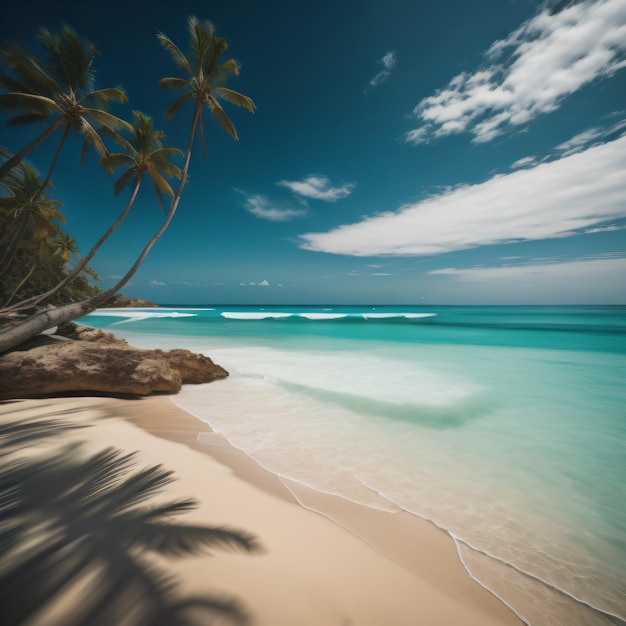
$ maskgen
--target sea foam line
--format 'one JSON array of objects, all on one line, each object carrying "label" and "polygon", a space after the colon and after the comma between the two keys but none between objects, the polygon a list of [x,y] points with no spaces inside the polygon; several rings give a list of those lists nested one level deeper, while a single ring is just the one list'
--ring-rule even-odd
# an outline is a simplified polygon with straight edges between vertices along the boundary
[{"label": "sea foam line", "polygon": [[371,319],[417,319],[422,318],[435,317],[436,313],[299,313],[277,312],[267,312],[263,311],[255,312],[242,312],[224,311],[220,315],[226,319],[241,320],[254,320],[275,319],[300,318],[314,320],[360,319],[368,320]]}]

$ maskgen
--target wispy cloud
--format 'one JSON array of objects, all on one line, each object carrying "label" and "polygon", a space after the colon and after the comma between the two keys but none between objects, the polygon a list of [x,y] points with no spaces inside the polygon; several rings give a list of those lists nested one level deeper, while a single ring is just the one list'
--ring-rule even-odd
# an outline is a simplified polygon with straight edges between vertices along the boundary
[{"label": "wispy cloud", "polygon": [[160,281],[155,280],[151,280],[149,284],[152,286],[167,286],[167,283]]},{"label": "wispy cloud", "polygon": [[[263,281],[256,283],[258,282],[252,282],[252,281],[247,283],[243,282],[241,282],[239,286],[244,287],[269,287],[271,286],[269,282],[267,280],[263,280]],[[281,286],[283,285],[278,285]]]},{"label": "wispy cloud", "polygon": [[[626,119],[622,119],[608,127],[596,127],[588,129],[571,138],[571,139],[558,145],[555,150],[565,156],[582,150],[592,144],[621,131],[626,129]],[[626,25],[624,29],[626,37]]]},{"label": "wispy cloud", "polygon": [[285,222],[306,215],[307,209],[297,209],[290,207],[277,207],[266,197],[260,194],[249,194],[239,189],[235,189],[244,199],[243,205],[246,210],[257,217],[261,219],[278,222]]},{"label": "wispy cloud", "polygon": [[481,184],[462,186],[415,203],[400,207],[397,211],[381,213],[354,224],[343,225],[324,233],[308,233],[301,236],[301,247],[309,250],[354,256],[433,255],[485,245],[571,236],[591,227],[604,227],[609,222],[626,217],[626,136],[617,140],[593,147],[567,157],[495,177]]},{"label": "wispy cloud", "polygon": [[623,230],[626,229],[626,225],[621,225],[611,224],[604,226],[600,227],[596,227],[585,230],[585,234],[592,234],[606,232],[611,232],[619,230]]},{"label": "wispy cloud", "polygon": [[334,202],[345,197],[349,196],[356,185],[353,183],[347,183],[337,186],[333,186],[328,178],[324,176],[318,176],[312,175],[301,181],[291,181],[281,180],[277,184],[287,188],[298,195],[313,199],[322,200],[330,202]]},{"label": "wispy cloud", "polygon": [[377,62],[382,68],[369,82],[369,86],[363,91],[367,92],[381,84],[387,81],[391,73],[397,62],[397,55],[396,51],[388,51]]},{"label": "wispy cloud", "polygon": [[517,281],[532,280],[538,288],[542,279],[548,285],[558,285],[560,281],[575,282],[577,289],[599,279],[605,284],[619,286],[626,286],[626,258],[622,257],[615,258],[603,258],[577,259],[563,262],[491,267],[465,268],[466,269],[448,268],[428,272],[427,274],[453,276],[462,281],[489,283],[493,286],[497,283],[510,285],[511,281]]},{"label": "wispy cloud", "polygon": [[423,125],[405,134],[405,141],[414,144],[426,143],[436,137],[466,132],[473,133],[473,142],[486,142],[512,128],[526,124],[539,115],[553,111],[559,107],[563,99],[593,81],[608,77],[626,66],[626,3],[622,0],[583,0],[555,13],[546,8],[503,40],[496,41],[487,52],[487,64],[474,73],[463,73],[454,77],[445,88],[422,100],[413,112]]},{"label": "wispy cloud", "polygon": [[526,157],[518,160],[511,165],[511,168],[514,169],[531,166],[536,164],[536,158],[531,156],[532,157]]}]

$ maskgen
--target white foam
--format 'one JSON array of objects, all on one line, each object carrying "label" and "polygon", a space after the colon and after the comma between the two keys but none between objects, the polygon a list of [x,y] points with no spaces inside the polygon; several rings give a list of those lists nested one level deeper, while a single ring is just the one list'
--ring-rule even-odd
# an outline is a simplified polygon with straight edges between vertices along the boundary
[{"label": "white foam", "polygon": [[311,312],[303,313],[269,312],[262,311],[254,312],[232,312],[226,311],[221,313],[221,316],[228,319],[249,320],[278,319],[288,318],[292,317],[313,320],[332,320],[349,318],[354,319],[400,319],[398,318],[412,319],[432,317],[437,315],[434,313],[408,313],[404,312],[376,313],[323,313]]},{"label": "white foam", "polygon": [[247,346],[243,348],[213,349],[210,356],[231,372],[231,377],[244,377],[248,379],[263,379],[284,385],[306,388],[311,392],[337,394],[366,398],[378,402],[414,405],[420,407],[450,407],[463,402],[481,392],[483,388],[468,380],[441,370],[428,364],[413,363],[374,354],[365,354],[361,352],[339,352],[291,351],[260,347]]},{"label": "white foam", "polygon": [[197,316],[197,313],[182,313],[172,310],[168,311],[152,310],[148,311],[136,309],[120,309],[98,309],[87,316],[121,317],[125,318],[111,325],[139,321],[152,318],[169,318],[190,317]]},{"label": "white foam", "polygon": [[302,313],[297,316],[304,318],[312,320],[328,320],[344,318],[348,316],[347,314],[335,313]]},{"label": "white foam", "polygon": [[251,320],[258,320],[271,318],[276,319],[291,317],[293,314],[289,313],[271,312],[222,312],[221,316],[228,319]]}]

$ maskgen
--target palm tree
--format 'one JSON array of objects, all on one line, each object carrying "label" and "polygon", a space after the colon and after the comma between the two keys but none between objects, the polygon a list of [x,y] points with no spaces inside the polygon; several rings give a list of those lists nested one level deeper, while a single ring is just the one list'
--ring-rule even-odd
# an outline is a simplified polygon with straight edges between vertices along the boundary
[{"label": "palm tree", "polygon": [[116,196],[132,181],[133,187],[130,198],[124,209],[117,219],[64,279],[50,290],[22,301],[12,307],[3,309],[2,312],[14,311],[34,306],[57,292],[73,280],[80,272],[85,270],[87,264],[93,257],[101,246],[119,226],[128,214],[138,194],[144,176],[148,175],[152,182],[160,205],[162,206],[162,195],[174,196],[174,191],[165,177],[181,179],[182,172],[179,167],[170,162],[171,158],[183,153],[177,148],[163,146],[164,132],[154,128],[152,118],[135,110],[133,114],[132,136],[128,141],[116,133],[107,132],[106,134],[124,148],[125,152],[115,153],[108,153],[100,160],[109,172],[118,167],[128,168],[113,185]]},{"label": "palm tree", "polygon": [[131,181],[134,183],[133,196],[143,177],[146,173],[152,181],[159,203],[162,208],[162,196],[166,194],[174,197],[174,192],[164,176],[181,179],[182,172],[179,167],[171,163],[168,159],[184,153],[179,149],[171,147],[163,147],[162,142],[165,136],[164,131],[154,129],[153,120],[147,115],[138,111],[133,111],[132,139],[128,141],[116,133],[109,136],[126,150],[122,153],[108,153],[100,160],[109,172],[118,167],[128,167],[122,175],[114,184],[115,195],[119,194]]},{"label": "palm tree", "polygon": [[158,83],[163,87],[173,89],[183,89],[184,93],[175,100],[166,111],[166,119],[171,119],[186,102],[193,102],[194,107],[188,152],[190,152],[197,125],[200,124],[200,131],[205,157],[206,149],[202,118],[203,108],[207,105],[218,124],[224,128],[234,139],[238,140],[236,129],[218,101],[222,99],[254,113],[256,106],[250,98],[224,86],[230,74],[239,75],[239,65],[233,58],[221,62],[221,56],[228,48],[226,40],[215,35],[214,27],[208,20],[200,21],[194,15],[188,18],[189,42],[189,52],[187,56],[161,31],[157,35],[163,46],[169,51],[176,66],[184,73],[184,77],[169,77],[161,79]]},{"label": "palm tree", "polygon": [[221,63],[220,57],[227,49],[226,40],[216,36],[212,24],[208,21],[200,21],[193,16],[188,19],[190,38],[190,53],[186,56],[163,32],[157,35],[162,44],[170,53],[176,65],[185,72],[185,78],[167,78],[160,81],[163,86],[173,88],[183,88],[187,91],[168,108],[167,116],[171,118],[187,101],[193,101],[194,107],[191,127],[184,164],[178,189],[171,201],[167,215],[162,225],[146,245],[134,264],[118,283],[100,294],[89,299],[37,314],[20,324],[0,333],[0,355],[45,330],[87,314],[94,310],[124,286],[136,272],[151,249],[168,227],[176,212],[187,179],[193,144],[198,124],[202,118],[203,106],[207,105],[220,124],[237,140],[237,136],[234,126],[219,104],[218,97],[254,112],[256,107],[250,98],[223,86],[229,74],[238,74],[239,66],[232,58]]},{"label": "palm tree", "polygon": [[0,168],[0,180],[28,154],[61,127],[66,127],[46,180],[49,180],[57,158],[70,130],[80,133],[85,139],[81,159],[87,147],[92,144],[103,157],[107,149],[93,124],[110,129],[129,127],[128,123],[108,112],[108,102],[126,103],[128,99],[122,88],[111,88],[95,90],[93,62],[97,51],[93,43],[81,38],[70,26],[63,26],[59,34],[55,35],[44,29],[40,29],[39,38],[47,55],[42,61],[21,45],[11,44],[0,52],[0,56],[11,69],[12,75],[0,71],[0,86],[9,92],[0,95],[0,108],[18,113],[7,122],[8,126],[18,126],[45,121],[51,122],[47,128],[19,152],[7,160]]},{"label": "palm tree", "polygon": [[0,242],[0,275],[4,274],[11,265],[21,243],[29,229],[33,240],[41,242],[57,232],[56,222],[65,222],[64,217],[59,213],[58,208],[63,205],[58,201],[51,198],[44,192],[53,186],[48,182],[42,182],[34,168],[28,164],[22,163],[14,170],[0,183],[0,187],[4,188],[6,195],[0,197],[0,208],[4,213],[2,223],[2,238]]},{"label": "palm tree", "polygon": [[76,240],[66,233],[60,232],[55,238],[49,241],[49,246],[53,249],[53,254],[61,258],[64,263],[69,263],[73,254],[75,256],[80,256],[80,253],[76,244]]}]

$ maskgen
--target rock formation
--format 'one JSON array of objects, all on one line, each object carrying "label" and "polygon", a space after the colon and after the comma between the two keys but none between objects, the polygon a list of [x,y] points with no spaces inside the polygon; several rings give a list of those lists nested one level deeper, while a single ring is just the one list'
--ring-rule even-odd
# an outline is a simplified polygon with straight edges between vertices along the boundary
[{"label": "rock formation", "polygon": [[0,357],[0,399],[9,399],[74,394],[99,394],[119,396],[133,395],[140,396],[156,393],[177,393],[183,384],[197,384],[210,382],[227,377],[229,373],[206,356],[180,349],[168,351],[138,349],[104,331],[70,323],[57,330],[57,335],[42,335],[15,350]]},{"label": "rock formation", "polygon": [[159,305],[144,299],[127,297],[120,294],[115,294],[99,307],[104,308],[125,308],[129,307],[134,308],[158,308]]}]

